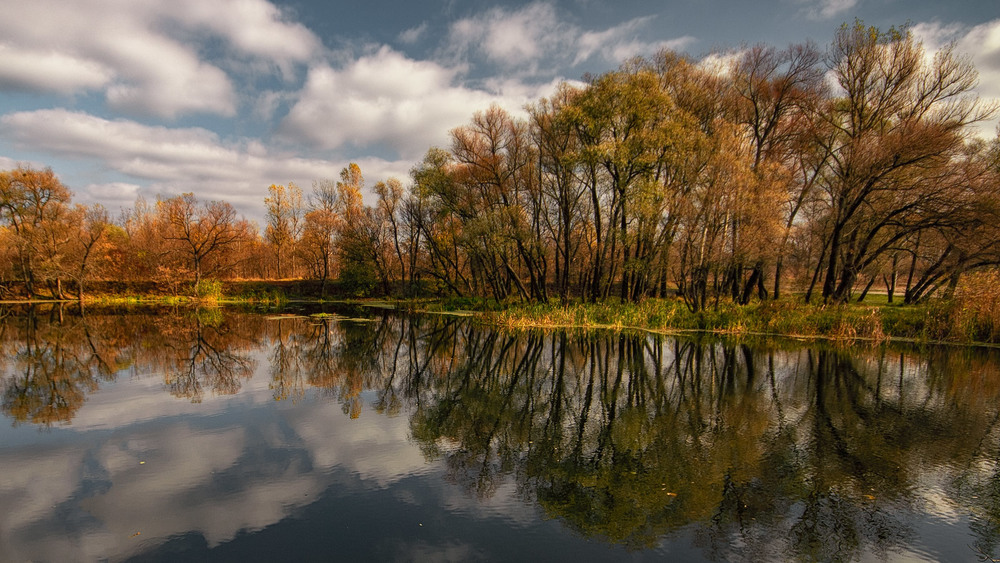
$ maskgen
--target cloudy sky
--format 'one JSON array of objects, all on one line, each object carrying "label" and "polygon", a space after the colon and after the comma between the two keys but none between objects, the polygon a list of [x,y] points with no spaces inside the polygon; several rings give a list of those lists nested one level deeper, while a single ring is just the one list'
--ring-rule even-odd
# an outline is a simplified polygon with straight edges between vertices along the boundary
[{"label": "cloudy sky", "polygon": [[[101,202],[114,213],[137,199],[193,192],[201,199],[226,199],[251,218],[260,219],[268,184],[295,181],[308,193],[314,179],[335,178],[347,162],[359,162],[369,186],[392,175],[403,179],[431,145],[447,145],[448,131],[495,102],[513,112],[549,93],[558,82],[612,69],[625,58],[669,48],[696,56],[760,42],[781,46],[809,39],[825,47],[839,24],[857,19],[882,27],[909,23],[930,51],[953,40],[979,68],[981,97],[1000,99],[1000,7],[995,0],[968,0],[947,3],[934,0],[689,0],[566,0],[490,3],[477,0],[369,0],[362,2],[307,0],[173,0],[169,2],[115,0],[5,0],[0,26],[0,170],[18,165],[51,166],[81,203]],[[983,130],[994,131],[996,119]]]}]

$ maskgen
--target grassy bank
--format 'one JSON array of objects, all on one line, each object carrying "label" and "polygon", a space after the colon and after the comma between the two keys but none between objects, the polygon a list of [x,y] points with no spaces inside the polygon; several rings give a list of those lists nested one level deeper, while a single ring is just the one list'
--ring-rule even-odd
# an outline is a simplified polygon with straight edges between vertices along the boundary
[{"label": "grassy bank", "polygon": [[667,332],[704,331],[727,334],[766,335],[812,338],[828,338],[842,341],[904,339],[928,342],[1000,343],[996,320],[990,311],[975,310],[956,300],[913,306],[867,305],[810,305],[792,299],[776,301],[766,301],[742,306],[728,303],[694,314],[679,300],[648,300],[641,303],[580,303],[563,306],[552,304],[518,304],[495,310],[479,311],[476,317],[486,324],[511,328],[565,328],[570,327],[591,328],[636,329]]},{"label": "grassy bank", "polygon": [[159,292],[143,292],[127,291],[123,293],[94,293],[85,295],[83,301],[88,304],[107,305],[178,305],[193,304],[202,305],[225,304],[258,304],[281,305],[289,301],[285,288],[261,282],[246,282],[235,284],[231,282],[225,285],[218,281],[210,280],[201,282],[197,287],[188,287],[182,292],[166,294]]},{"label": "grassy bank", "polygon": [[145,305],[208,305],[239,304],[281,306],[292,301],[321,303],[348,301],[411,311],[473,313],[480,323],[509,328],[586,328],[635,329],[666,332],[703,331],[735,335],[740,334],[834,339],[839,341],[905,339],[923,342],[943,342],[1000,344],[1000,273],[991,271],[969,275],[951,299],[910,306],[888,305],[884,299],[871,299],[865,304],[829,305],[810,305],[793,296],[779,301],[766,300],[742,306],[723,301],[704,311],[693,313],[678,299],[652,299],[637,303],[621,303],[614,299],[601,303],[575,303],[565,306],[553,303],[498,303],[492,300],[476,298],[419,299],[373,301],[352,299],[334,285],[326,293],[317,282],[302,280],[270,281],[204,281],[196,288],[191,285],[174,287],[168,294],[160,287],[137,284],[112,284],[86,295],[83,303],[116,306]]}]

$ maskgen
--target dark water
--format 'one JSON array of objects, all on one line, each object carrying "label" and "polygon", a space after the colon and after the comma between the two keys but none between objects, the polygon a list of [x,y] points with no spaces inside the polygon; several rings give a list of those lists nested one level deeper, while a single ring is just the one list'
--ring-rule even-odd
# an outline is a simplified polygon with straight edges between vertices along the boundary
[{"label": "dark water", "polygon": [[50,310],[0,310],[0,388],[4,421],[0,429],[0,561],[352,561],[697,560],[722,561],[977,561],[1000,554],[1000,356],[993,350],[856,347],[841,349],[806,343],[751,344],[711,339],[601,333],[503,333],[448,316],[407,316],[373,309],[341,311],[339,318],[230,311],[90,310],[85,314]]}]

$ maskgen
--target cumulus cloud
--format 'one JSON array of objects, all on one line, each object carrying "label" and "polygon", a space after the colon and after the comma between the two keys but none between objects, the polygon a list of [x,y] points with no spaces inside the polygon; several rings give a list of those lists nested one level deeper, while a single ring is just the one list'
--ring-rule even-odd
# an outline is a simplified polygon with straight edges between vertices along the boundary
[{"label": "cumulus cloud", "polygon": [[117,80],[107,90],[107,99],[112,108],[136,114],[150,114],[170,118],[183,114],[201,112],[231,116],[236,114],[236,100],[234,88],[226,73],[217,67],[201,61],[193,50],[166,38],[153,36],[145,38],[133,37],[120,37],[109,42],[106,59],[116,67],[122,80]]},{"label": "cumulus cloud", "polygon": [[483,110],[493,103],[517,112],[529,99],[523,91],[511,96],[501,92],[491,93],[456,85],[458,71],[433,62],[412,60],[386,46],[375,53],[358,59],[343,69],[336,69],[328,65],[317,66],[311,69],[302,93],[282,124],[282,134],[289,139],[303,140],[326,149],[335,149],[347,146],[362,147],[383,143],[397,150],[403,158],[417,159],[428,147],[445,143],[450,129],[467,121],[475,111]]},{"label": "cumulus cloud", "polygon": [[519,68],[524,75],[548,71],[546,65],[579,64],[598,56],[605,62],[616,64],[630,57],[650,54],[662,48],[683,49],[695,40],[689,36],[670,40],[650,42],[640,39],[640,31],[649,25],[653,17],[636,18],[604,30],[584,30],[563,20],[553,5],[546,3],[533,3],[517,10],[494,8],[480,15],[455,21],[450,27],[448,51],[454,56],[477,53],[485,57],[487,61],[508,69]]},{"label": "cumulus cloud", "polygon": [[[137,194],[148,196],[177,194],[191,191],[204,200],[222,199],[232,203],[242,212],[256,219],[268,184],[294,181],[305,187],[316,179],[335,178],[347,162],[305,158],[270,150],[257,141],[245,140],[226,142],[207,129],[150,126],[127,120],[108,120],[84,113],[56,109],[13,113],[0,118],[3,134],[20,146],[37,151],[46,151],[71,158],[97,160],[113,172],[152,182],[143,191],[126,182],[92,184],[84,188],[85,199],[122,201]],[[395,176],[405,177],[411,163],[369,158],[358,160],[367,177],[380,179]]]},{"label": "cumulus cloud", "polygon": [[495,8],[482,15],[457,21],[451,25],[451,39],[454,45],[462,49],[479,48],[489,60],[509,66],[516,65],[535,60],[544,52],[551,52],[561,48],[566,39],[570,26],[561,23],[552,5],[536,3],[511,12],[501,8]]},{"label": "cumulus cloud", "polygon": [[321,42],[310,30],[300,23],[292,21],[274,5],[264,0],[231,0],[219,2],[205,2],[201,0],[186,0],[169,3],[171,7],[165,17],[173,18],[193,28],[204,28],[227,40],[232,48],[237,52],[270,61],[279,67],[286,78],[292,76],[292,64],[309,60],[322,51]]},{"label": "cumulus cloud", "polygon": [[[923,23],[913,26],[912,31],[917,38],[922,41],[929,57],[946,45],[953,44],[956,52],[970,57],[979,74],[979,84],[976,90],[984,103],[1000,104],[1000,18],[973,27],[969,27],[955,24]],[[979,125],[981,133],[986,136],[996,136],[997,120],[995,115],[993,121]]]},{"label": "cumulus cloud", "polygon": [[230,116],[236,113],[236,95],[229,76],[217,65],[201,59],[199,48],[219,40],[233,57],[263,60],[290,76],[293,63],[307,61],[322,49],[320,41],[302,25],[287,21],[278,8],[264,0],[231,0],[209,3],[192,0],[153,3],[118,0],[82,0],[70,3],[53,0],[39,0],[32,2],[15,2],[7,5],[0,26],[0,88],[67,94],[102,89],[112,109],[169,118],[200,112]]},{"label": "cumulus cloud", "polygon": [[98,62],[79,58],[68,54],[50,51],[21,49],[13,46],[0,44],[0,89],[34,91],[50,91],[62,94],[70,94],[77,91],[98,89],[109,83],[113,75],[111,69]]}]

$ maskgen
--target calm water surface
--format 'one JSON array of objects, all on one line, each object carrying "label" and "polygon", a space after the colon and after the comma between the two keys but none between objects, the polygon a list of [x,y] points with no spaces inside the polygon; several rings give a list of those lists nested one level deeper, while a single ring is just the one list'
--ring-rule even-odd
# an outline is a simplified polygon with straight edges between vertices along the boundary
[{"label": "calm water surface", "polygon": [[0,561],[489,560],[868,561],[975,561],[1000,555],[1000,357],[995,351],[945,348],[856,347],[841,349],[806,343],[751,344],[706,338],[679,339],[649,334],[500,332],[447,316],[409,316],[372,309],[256,313],[231,310],[77,310],[0,308]]}]

